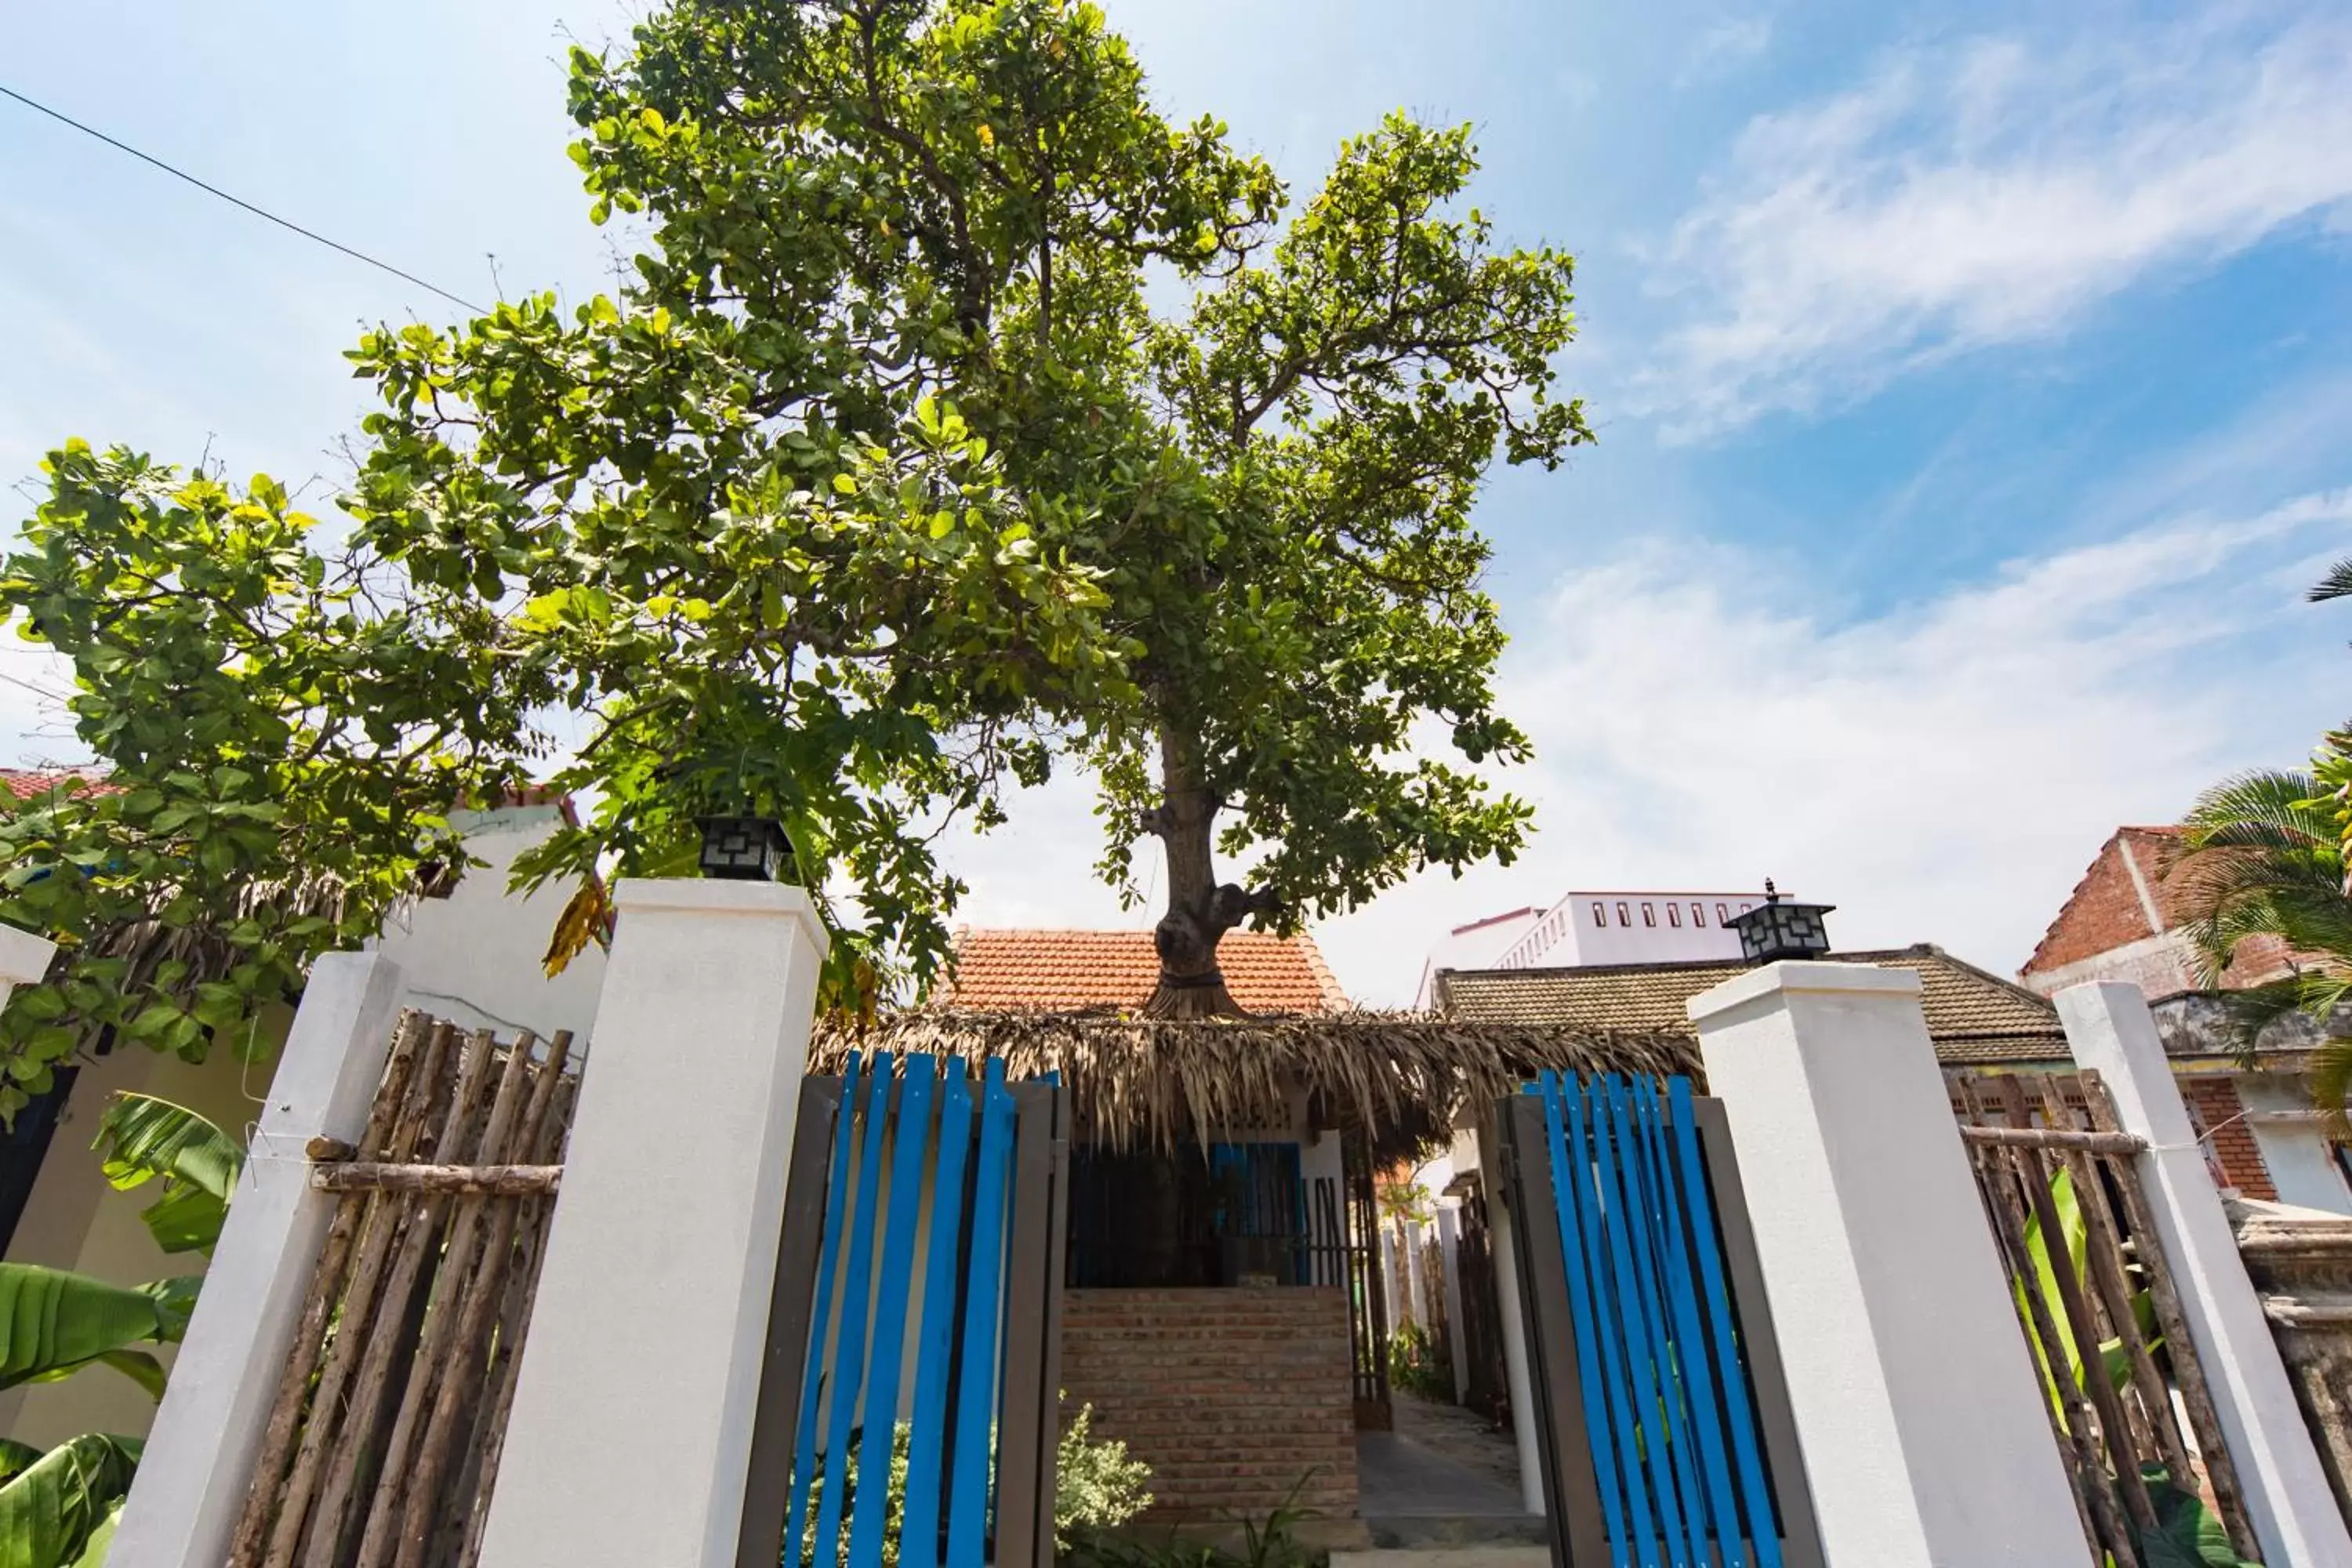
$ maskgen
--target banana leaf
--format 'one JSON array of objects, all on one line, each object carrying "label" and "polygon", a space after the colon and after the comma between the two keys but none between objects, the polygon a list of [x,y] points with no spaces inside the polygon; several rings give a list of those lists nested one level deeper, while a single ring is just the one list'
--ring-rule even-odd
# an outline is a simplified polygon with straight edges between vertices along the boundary
[{"label": "banana leaf", "polygon": [[2134,1532],[2143,1568],[2260,1568],[2238,1556],[2221,1520],[2205,1506],[2199,1495],[2173,1482],[2162,1467],[2151,1466],[2143,1472],[2157,1518],[2153,1528],[2137,1528]]},{"label": "banana leaf", "polygon": [[100,1361],[117,1366],[161,1397],[162,1373],[152,1359],[130,1348],[143,1342],[167,1342],[177,1338],[186,1323],[185,1297],[193,1292],[193,1281],[171,1280],[142,1288],[122,1288],[73,1273],[30,1265],[0,1263],[0,1390],[30,1382],[53,1381]]},{"label": "banana leaf", "polygon": [[[2044,1346],[2029,1313],[2025,1281],[2012,1279],[2012,1296],[2049,1399],[2063,1426],[2067,1418],[2068,1400],[2055,1378],[2055,1364],[2063,1364],[2067,1388],[2087,1388],[2081,1357],[2071,1333],[2050,1250],[2037,1213],[2027,1215],[2024,1238],[2033,1270],[2032,1287],[2041,1296],[2060,1339],[2055,1363],[2050,1347]],[[2088,1229],[2070,1171],[2060,1170],[2051,1180],[2050,1192],[2074,1278],[2088,1289],[2087,1257]],[[2120,1337],[2104,1341],[2100,1347],[2103,1374],[2119,1391],[2132,1381],[2132,1363]],[[2154,1301],[2145,1288],[2135,1293],[2130,1303],[2140,1332],[2153,1352],[2163,1342],[2155,1336]]]},{"label": "banana leaf", "polygon": [[113,1538],[121,1518],[127,1498],[116,1500],[106,1512],[96,1528],[91,1531],[79,1553],[70,1564],[70,1568],[103,1568]]},{"label": "banana leaf", "polygon": [[0,1568],[75,1568],[129,1489],[142,1444],[133,1439],[89,1433],[51,1449],[0,1486]]},{"label": "banana leaf", "polygon": [[27,1444],[6,1438],[0,1438],[0,1482],[4,1482],[20,1473],[40,1458],[41,1450]]},{"label": "banana leaf", "polygon": [[117,1190],[129,1191],[159,1178],[163,1182],[163,1194],[142,1214],[158,1245],[167,1253],[210,1250],[217,1241],[245,1157],[236,1142],[204,1116],[169,1101],[137,1093],[117,1093],[101,1119],[93,1147],[104,1152],[103,1173]]}]

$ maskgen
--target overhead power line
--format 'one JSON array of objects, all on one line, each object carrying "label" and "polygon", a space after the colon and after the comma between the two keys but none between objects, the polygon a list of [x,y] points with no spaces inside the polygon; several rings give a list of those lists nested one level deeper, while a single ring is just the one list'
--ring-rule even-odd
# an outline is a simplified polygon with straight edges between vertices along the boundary
[{"label": "overhead power line", "polygon": [[300,226],[213,185],[201,179],[1,84],[0,94],[143,162],[208,194],[293,233],[427,290],[478,315],[484,309],[415,275]]}]

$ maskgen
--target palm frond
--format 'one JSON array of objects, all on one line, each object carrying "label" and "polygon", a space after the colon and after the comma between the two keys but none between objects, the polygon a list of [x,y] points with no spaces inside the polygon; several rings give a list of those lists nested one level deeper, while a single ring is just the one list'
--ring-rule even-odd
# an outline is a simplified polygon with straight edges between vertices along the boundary
[{"label": "palm frond", "polygon": [[2307,771],[2261,769],[2237,774],[2201,793],[2182,822],[2187,847],[2191,850],[2215,847],[2267,847],[2333,843],[2333,824],[2314,802],[2323,787]]},{"label": "palm frond", "polygon": [[2260,769],[2235,776],[2203,793],[2184,819],[2179,845],[2162,868],[2168,902],[2181,911],[2198,980],[2209,991],[2284,963],[2323,975],[2352,973],[2352,898],[2346,894],[2344,847],[2333,807],[2310,773]]},{"label": "palm frond", "polygon": [[2307,592],[2310,602],[2322,602],[2352,595],[2352,556],[2336,563],[2322,579]]},{"label": "palm frond", "polygon": [[2325,1127],[2331,1137],[2352,1142],[2352,1111],[2347,1111],[2347,1100],[2352,1100],[2352,1037],[2336,1036],[2326,1040],[2310,1057],[2307,1068],[2307,1086],[2312,1103],[2323,1113]]}]

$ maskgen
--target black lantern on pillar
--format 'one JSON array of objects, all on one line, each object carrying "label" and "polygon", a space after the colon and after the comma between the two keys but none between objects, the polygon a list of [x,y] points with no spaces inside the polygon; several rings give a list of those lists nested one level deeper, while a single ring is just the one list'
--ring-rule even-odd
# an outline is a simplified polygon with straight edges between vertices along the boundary
[{"label": "black lantern on pillar", "polygon": [[1765,882],[1765,903],[1733,917],[1730,922],[1739,934],[1745,959],[1759,964],[1783,960],[1818,958],[1831,951],[1822,917],[1835,907],[1785,901],[1769,878]]},{"label": "black lantern on pillar", "polygon": [[698,817],[701,837],[699,868],[703,877],[711,879],[772,881],[781,879],[791,854],[791,844],[780,822],[772,818],[755,816]]}]

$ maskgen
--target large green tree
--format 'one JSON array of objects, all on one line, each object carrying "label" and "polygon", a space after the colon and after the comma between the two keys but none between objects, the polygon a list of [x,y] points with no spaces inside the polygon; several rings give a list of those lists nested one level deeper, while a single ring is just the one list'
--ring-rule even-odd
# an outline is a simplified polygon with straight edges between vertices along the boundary
[{"label": "large green tree", "polygon": [[[1504,636],[1478,582],[1489,551],[1469,518],[1480,479],[1495,458],[1551,465],[1589,433],[1577,404],[1552,399],[1552,359],[1570,337],[1570,258],[1554,250],[1500,250],[1486,216],[1462,201],[1476,164],[1468,134],[1396,117],[1342,148],[1322,187],[1298,202],[1213,121],[1172,127],[1150,105],[1140,68],[1093,5],[1043,0],[816,0],[763,6],[683,3],[640,27],[625,58],[573,58],[573,109],[590,134],[575,150],[600,212],[644,214],[652,242],[618,310],[569,330],[584,345],[668,321],[712,356],[684,384],[699,399],[728,387],[744,424],[823,473],[843,443],[882,440],[920,397],[942,397],[1003,460],[998,475],[1049,557],[1090,574],[1122,679],[1027,688],[1026,713],[1099,776],[1108,878],[1129,888],[1134,846],[1156,836],[1167,865],[1158,1013],[1230,1010],[1214,960],[1220,937],[1248,920],[1283,927],[1360,902],[1418,868],[1510,856],[1528,826],[1524,805],[1490,793],[1469,764],[1523,757],[1525,738],[1495,710],[1491,677]],[[670,405],[625,383],[632,412],[589,455],[688,447],[663,432]],[[702,442],[678,459],[682,510],[724,489],[732,468]],[[495,357],[520,383],[541,349],[515,344]],[[1255,858],[1246,884],[1219,879],[1216,853]],[[606,406],[606,395],[568,384],[532,395]],[[592,422],[551,407],[545,428],[574,434]],[[1017,752],[1034,778],[1047,756]]]},{"label": "large green tree", "polygon": [[[1468,134],[1395,118],[1343,147],[1323,186],[1299,201],[1212,121],[1173,125],[1150,105],[1140,68],[1094,6],[1053,0],[686,0],[641,25],[623,57],[572,56],[570,96],[593,216],[619,220],[636,245],[625,286],[567,311],[532,296],[449,331],[417,323],[370,332],[350,357],[380,397],[357,449],[342,571],[278,535],[307,530],[266,479],[240,492],[73,446],[54,457],[38,553],[11,563],[6,604],[77,663],[80,734],[133,791],[47,855],[60,897],[110,891],[128,919],[142,889],[205,938],[247,930],[234,889],[312,863],[290,823],[331,825],[333,802],[356,797],[382,829],[318,868],[382,889],[442,851],[446,807],[555,748],[567,753],[554,782],[598,803],[520,866],[526,879],[579,879],[552,961],[601,928],[599,869],[630,877],[690,868],[696,816],[754,812],[785,821],[803,882],[830,899],[836,999],[868,1001],[898,973],[921,984],[941,963],[959,886],[933,849],[946,818],[999,819],[1002,792],[1075,762],[1100,779],[1106,876],[1132,893],[1134,847],[1156,836],[1167,858],[1160,1012],[1224,1011],[1216,942],[1244,921],[1283,927],[1361,901],[1419,868],[1512,854],[1528,814],[1475,771],[1526,753],[1490,689],[1502,639],[1470,508],[1493,459],[1552,464],[1588,433],[1577,404],[1552,399],[1552,359],[1571,333],[1567,256],[1502,248],[1465,195],[1475,163]],[[247,993],[169,996],[182,1025],[142,1004],[156,984],[101,976],[106,1023],[208,1039]],[[174,840],[152,862],[121,852],[222,791],[242,818],[247,861]],[[268,613],[230,615],[208,602],[206,552],[258,528],[268,558],[237,590]],[[157,684],[116,626],[169,604],[159,635],[176,672]],[[130,733],[179,716],[203,742],[188,765]],[[304,943],[340,938],[382,906],[363,899]]]}]

